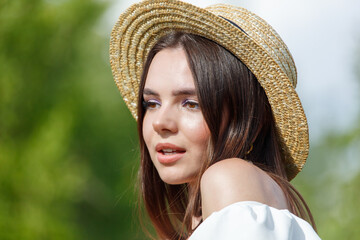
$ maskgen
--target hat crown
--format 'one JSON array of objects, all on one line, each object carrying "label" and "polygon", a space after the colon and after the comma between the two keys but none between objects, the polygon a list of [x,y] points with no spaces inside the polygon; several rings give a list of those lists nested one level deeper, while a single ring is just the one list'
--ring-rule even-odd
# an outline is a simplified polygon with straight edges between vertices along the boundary
[{"label": "hat crown", "polygon": [[258,16],[243,8],[225,4],[215,4],[207,7],[205,9],[214,14],[221,17],[237,27],[240,28],[239,30],[244,32],[255,42],[264,49],[273,59],[288,77],[294,88],[297,86],[297,72],[293,58],[288,48],[279,35],[267,22]]}]

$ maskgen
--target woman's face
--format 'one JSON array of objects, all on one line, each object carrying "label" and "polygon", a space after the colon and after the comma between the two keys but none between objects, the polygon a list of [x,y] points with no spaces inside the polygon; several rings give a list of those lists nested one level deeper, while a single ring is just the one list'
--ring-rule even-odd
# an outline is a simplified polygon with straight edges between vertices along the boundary
[{"label": "woman's face", "polygon": [[184,50],[181,48],[167,48],[156,54],[150,66],[146,80],[143,95],[145,103],[146,111],[143,123],[143,133],[144,139],[152,160],[162,180],[169,184],[176,184],[189,183],[193,181],[198,173],[206,155],[207,146],[210,134],[198,104],[194,82],[191,71],[188,64]]}]

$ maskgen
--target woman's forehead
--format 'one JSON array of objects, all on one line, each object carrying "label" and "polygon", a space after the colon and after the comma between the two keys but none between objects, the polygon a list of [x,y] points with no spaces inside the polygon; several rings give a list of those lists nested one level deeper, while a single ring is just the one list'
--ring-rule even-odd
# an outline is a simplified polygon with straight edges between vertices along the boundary
[{"label": "woman's forehead", "polygon": [[[155,89],[173,91],[179,90],[180,92],[189,91],[189,90],[194,91],[194,81],[191,70],[190,70],[185,51],[181,48],[166,48],[157,53],[151,63],[149,69],[145,82],[145,88],[155,91],[157,90]],[[178,89],[182,89],[181,91]]]}]

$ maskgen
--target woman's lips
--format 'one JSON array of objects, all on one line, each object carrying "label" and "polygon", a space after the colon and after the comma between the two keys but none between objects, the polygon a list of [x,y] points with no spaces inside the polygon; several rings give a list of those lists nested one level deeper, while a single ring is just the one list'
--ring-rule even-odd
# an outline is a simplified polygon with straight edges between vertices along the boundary
[{"label": "woman's lips", "polygon": [[186,151],[185,149],[177,146],[173,144],[167,143],[160,143],[156,145],[155,149],[157,153],[157,158],[160,163],[165,164],[170,164],[175,162],[182,158]]}]

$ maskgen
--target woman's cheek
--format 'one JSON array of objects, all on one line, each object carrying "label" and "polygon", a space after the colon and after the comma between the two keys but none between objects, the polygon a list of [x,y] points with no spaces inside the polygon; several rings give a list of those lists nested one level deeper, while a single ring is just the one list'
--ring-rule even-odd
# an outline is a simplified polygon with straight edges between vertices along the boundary
[{"label": "woman's cheek", "polygon": [[198,144],[201,144],[206,143],[210,136],[210,133],[206,123],[201,113],[201,116],[191,117],[187,117],[183,118],[182,125],[183,132],[194,142]]},{"label": "woman's cheek", "polygon": [[150,144],[151,135],[152,127],[152,122],[150,118],[145,114],[143,122],[142,130],[143,132],[143,136],[146,146],[149,147],[148,144]]}]

